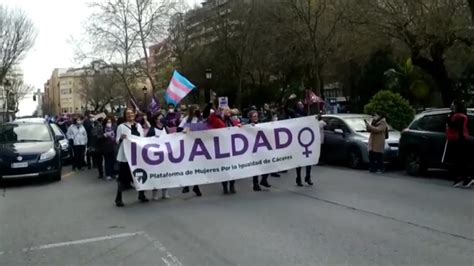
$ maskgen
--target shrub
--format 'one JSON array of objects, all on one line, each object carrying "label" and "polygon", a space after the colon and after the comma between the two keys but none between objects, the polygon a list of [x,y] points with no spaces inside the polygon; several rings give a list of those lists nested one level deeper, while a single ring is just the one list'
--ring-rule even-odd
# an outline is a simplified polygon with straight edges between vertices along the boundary
[{"label": "shrub", "polygon": [[398,130],[401,130],[407,127],[413,119],[415,114],[414,110],[410,105],[408,101],[399,94],[391,92],[392,91],[383,90],[375,94],[368,104],[364,108],[364,112],[368,114],[373,114],[378,112],[382,112],[386,114],[388,123],[394,128]]}]

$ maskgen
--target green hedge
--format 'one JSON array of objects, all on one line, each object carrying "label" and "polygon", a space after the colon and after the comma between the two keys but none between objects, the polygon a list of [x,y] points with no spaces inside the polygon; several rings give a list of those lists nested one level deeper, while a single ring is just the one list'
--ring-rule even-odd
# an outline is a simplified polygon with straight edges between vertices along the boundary
[{"label": "green hedge", "polygon": [[364,112],[368,114],[373,114],[378,112],[382,112],[386,114],[388,122],[392,127],[398,130],[401,130],[405,128],[410,124],[413,119],[415,114],[414,109],[410,106],[409,102],[405,99],[399,94],[387,90],[383,90],[375,94],[368,104],[364,108]]}]

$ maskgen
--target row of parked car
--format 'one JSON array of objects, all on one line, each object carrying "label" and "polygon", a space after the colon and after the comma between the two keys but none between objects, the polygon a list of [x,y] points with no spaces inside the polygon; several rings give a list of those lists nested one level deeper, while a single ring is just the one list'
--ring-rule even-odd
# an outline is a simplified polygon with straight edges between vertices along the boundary
[{"label": "row of parked car", "polygon": [[[432,109],[418,114],[407,128],[401,132],[395,130],[389,126],[389,137],[386,141],[385,152],[385,160],[389,163],[403,165],[408,174],[415,176],[421,175],[425,173],[430,169],[443,169],[449,166],[442,163],[442,159],[446,141],[446,123],[451,110],[447,109]],[[324,131],[325,139],[321,153],[321,158],[324,162],[345,163],[352,168],[359,169],[365,167],[369,162],[367,146],[370,133],[367,132],[364,120],[371,121],[372,117],[366,115],[352,114],[336,114],[332,115],[323,115],[323,120],[327,124]],[[474,148],[474,109],[468,109],[469,122],[470,144]],[[474,156],[471,156],[472,160],[471,164],[474,168]]]}]

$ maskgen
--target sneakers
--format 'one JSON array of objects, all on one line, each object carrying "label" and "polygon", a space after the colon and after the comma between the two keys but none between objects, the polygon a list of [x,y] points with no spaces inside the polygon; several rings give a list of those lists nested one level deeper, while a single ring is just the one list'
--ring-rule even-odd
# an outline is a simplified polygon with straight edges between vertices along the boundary
[{"label": "sneakers", "polygon": [[303,187],[302,180],[301,182],[301,177],[297,177],[296,179],[296,183],[298,187]]},{"label": "sneakers", "polygon": [[193,188],[193,192],[195,193],[197,197],[201,197],[202,195],[202,194],[198,186],[194,186]]},{"label": "sneakers", "polygon": [[458,181],[453,184],[454,187],[462,187],[464,182],[463,180],[459,181]]},{"label": "sneakers", "polygon": [[470,188],[473,184],[474,186],[474,179],[470,179],[470,181],[469,181],[464,184],[464,188]]}]

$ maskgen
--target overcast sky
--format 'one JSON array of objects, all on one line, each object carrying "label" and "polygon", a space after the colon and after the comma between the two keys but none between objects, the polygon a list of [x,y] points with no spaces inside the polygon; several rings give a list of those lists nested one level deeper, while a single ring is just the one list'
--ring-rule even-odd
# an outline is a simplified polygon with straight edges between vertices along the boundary
[{"label": "overcast sky", "polygon": [[[21,65],[24,75],[25,82],[32,85],[36,88],[43,89],[45,83],[50,76],[53,68],[66,68],[75,66],[73,45],[70,43],[71,37],[80,39],[83,29],[82,25],[89,15],[89,11],[86,4],[91,0],[0,0],[0,3],[9,7],[17,7],[21,8],[30,16],[38,30],[38,36],[34,47],[26,56]],[[31,96],[20,104],[20,115],[29,115],[35,110],[36,106],[32,100]],[[196,0],[186,0],[188,4],[193,5],[201,1]]]}]

